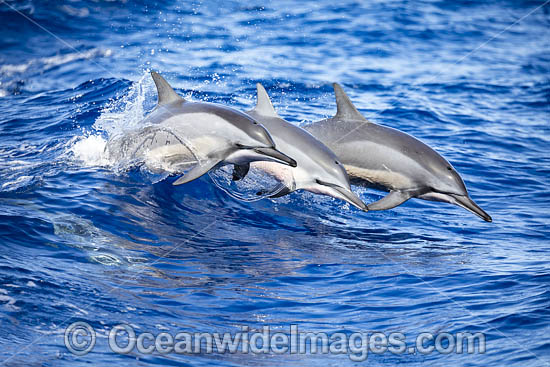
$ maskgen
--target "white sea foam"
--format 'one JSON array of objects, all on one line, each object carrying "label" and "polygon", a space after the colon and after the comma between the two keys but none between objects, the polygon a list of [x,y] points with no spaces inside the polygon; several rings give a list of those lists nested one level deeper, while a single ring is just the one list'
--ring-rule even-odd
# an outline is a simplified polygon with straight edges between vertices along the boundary
[{"label": "white sea foam", "polygon": [[99,134],[97,135],[89,135],[78,140],[70,147],[70,151],[73,153],[75,158],[82,162],[84,166],[108,166],[110,163],[106,156],[105,151],[106,140]]},{"label": "white sea foam", "polygon": [[33,176],[24,175],[22,176],[17,177],[13,180],[2,183],[0,192],[1,191],[14,191],[20,188],[30,185],[35,177]]},{"label": "white sea foam", "polygon": [[15,306],[16,300],[15,298],[8,295],[8,291],[4,289],[0,289],[0,305],[1,305],[6,309],[10,311],[18,311],[19,307]]},{"label": "white sea foam", "polygon": [[121,136],[128,132],[138,128],[146,113],[153,103],[154,99],[152,95],[156,92],[148,72],[145,72],[140,79],[132,84],[126,93],[121,96],[110,101],[104,108],[92,127],[92,131],[84,136],[77,138],[69,144],[69,151],[75,159],[79,161],[85,166],[113,166],[117,163],[104,151],[108,140],[114,137]]}]

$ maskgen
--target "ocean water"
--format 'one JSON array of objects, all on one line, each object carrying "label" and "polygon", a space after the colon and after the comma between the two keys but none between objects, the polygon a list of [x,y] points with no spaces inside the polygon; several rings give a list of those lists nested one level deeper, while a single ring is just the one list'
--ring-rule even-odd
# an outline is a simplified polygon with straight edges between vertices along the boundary
[{"label": "ocean water", "polygon": [[[330,366],[353,365],[388,366],[546,366],[550,364],[550,150],[550,4],[539,1],[279,1],[275,2],[239,1],[27,1],[0,2],[0,364],[8,366],[142,365],[175,366]],[[217,102],[247,111],[255,102],[255,82],[263,82],[281,116],[298,125],[326,118],[336,112],[331,82],[340,82],[360,111],[370,120],[411,133],[443,154],[460,171],[473,198],[494,218],[491,224],[451,204],[411,200],[390,211],[364,213],[330,198],[299,192],[280,199],[246,200],[219,188],[220,173],[175,188],[174,178],[106,159],[102,152],[107,138],[132,130],[155,104],[156,94],[148,70],[160,70],[178,91],[191,100]],[[292,324],[311,333],[403,333],[410,347],[419,333],[483,333],[486,343],[485,353],[369,353],[365,362],[353,362],[346,353],[167,353],[115,352],[109,347],[108,334],[116,324],[129,324],[137,333],[218,332],[259,331],[265,326],[288,334]],[[77,356],[65,344],[66,327],[79,320],[88,323],[96,332],[96,344],[87,355]],[[366,202],[376,201],[384,193],[354,187]]]}]

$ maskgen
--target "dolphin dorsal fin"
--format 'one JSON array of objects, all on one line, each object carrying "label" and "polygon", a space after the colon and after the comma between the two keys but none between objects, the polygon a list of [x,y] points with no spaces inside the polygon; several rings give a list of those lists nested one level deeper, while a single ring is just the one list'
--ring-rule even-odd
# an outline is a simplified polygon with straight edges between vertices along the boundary
[{"label": "dolphin dorsal fin", "polygon": [[157,89],[158,95],[158,105],[161,105],[176,101],[186,101],[183,97],[179,96],[169,84],[161,75],[154,71],[152,71],[151,74]]},{"label": "dolphin dorsal fin", "polygon": [[256,84],[257,90],[257,102],[256,106],[252,111],[264,116],[275,117],[279,118],[279,116],[275,110],[270,99],[270,98],[262,84],[258,83]]},{"label": "dolphin dorsal fin", "polygon": [[336,118],[366,121],[365,117],[358,111],[342,88],[338,83],[333,83],[333,86],[335,94],[337,107],[337,112],[335,116]]}]

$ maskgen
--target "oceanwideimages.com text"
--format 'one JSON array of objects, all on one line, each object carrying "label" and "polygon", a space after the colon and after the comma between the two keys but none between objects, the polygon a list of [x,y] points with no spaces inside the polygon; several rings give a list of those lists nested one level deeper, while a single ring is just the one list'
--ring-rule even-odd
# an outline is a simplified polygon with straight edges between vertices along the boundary
[{"label": "oceanwideimages.com text", "polygon": [[[167,354],[171,353],[182,354],[211,354],[216,353],[273,354],[347,354],[352,361],[365,361],[370,353],[377,354],[391,353],[396,354],[429,354],[433,353],[448,354],[452,353],[463,354],[486,353],[485,335],[479,332],[475,333],[461,332],[453,333],[443,332],[437,333],[423,332],[410,339],[402,332],[373,332],[369,333],[357,332],[342,332],[330,333],[301,331],[298,325],[290,325],[287,329],[265,326],[260,329],[251,330],[248,326],[241,326],[238,331],[221,333],[213,332],[138,332],[130,324],[119,324],[109,329],[107,336],[108,346],[112,352],[119,354],[137,353],[144,354]],[[89,324],[79,320],[65,329],[64,342],[68,350],[75,355],[83,356],[92,351],[97,341],[96,330]]]}]

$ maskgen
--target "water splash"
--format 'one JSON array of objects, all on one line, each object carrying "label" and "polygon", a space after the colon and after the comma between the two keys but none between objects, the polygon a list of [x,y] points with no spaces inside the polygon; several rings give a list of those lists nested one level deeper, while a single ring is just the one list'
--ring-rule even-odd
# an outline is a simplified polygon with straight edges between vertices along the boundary
[{"label": "water splash", "polygon": [[105,147],[107,142],[101,135],[97,134],[98,135],[91,135],[78,139],[69,149],[76,159],[82,162],[83,166],[108,166],[110,163],[105,153]]},{"label": "water splash", "polygon": [[148,110],[152,108],[155,93],[155,89],[148,72],[146,70],[139,80],[131,84],[130,88],[124,92],[121,96],[110,100],[92,126],[92,130],[77,138],[69,145],[69,151],[77,161],[81,162],[85,166],[117,166],[117,161],[106,152],[106,145],[109,139],[113,139],[124,135],[139,128]]},{"label": "water splash", "polygon": [[214,184],[220,189],[232,197],[238,200],[248,202],[254,202],[277,194],[286,187],[281,183],[262,170],[251,167],[245,178],[238,181],[233,180],[233,165],[226,165],[210,171],[209,175]]},{"label": "water splash", "polygon": [[138,81],[132,83],[130,87],[123,95],[118,98],[112,99],[103,109],[100,116],[96,120],[92,128],[98,132],[104,133],[109,138],[111,138],[122,135],[129,131],[133,131],[141,126],[140,124],[145,116],[156,104],[156,89],[147,69],[143,73]]}]

